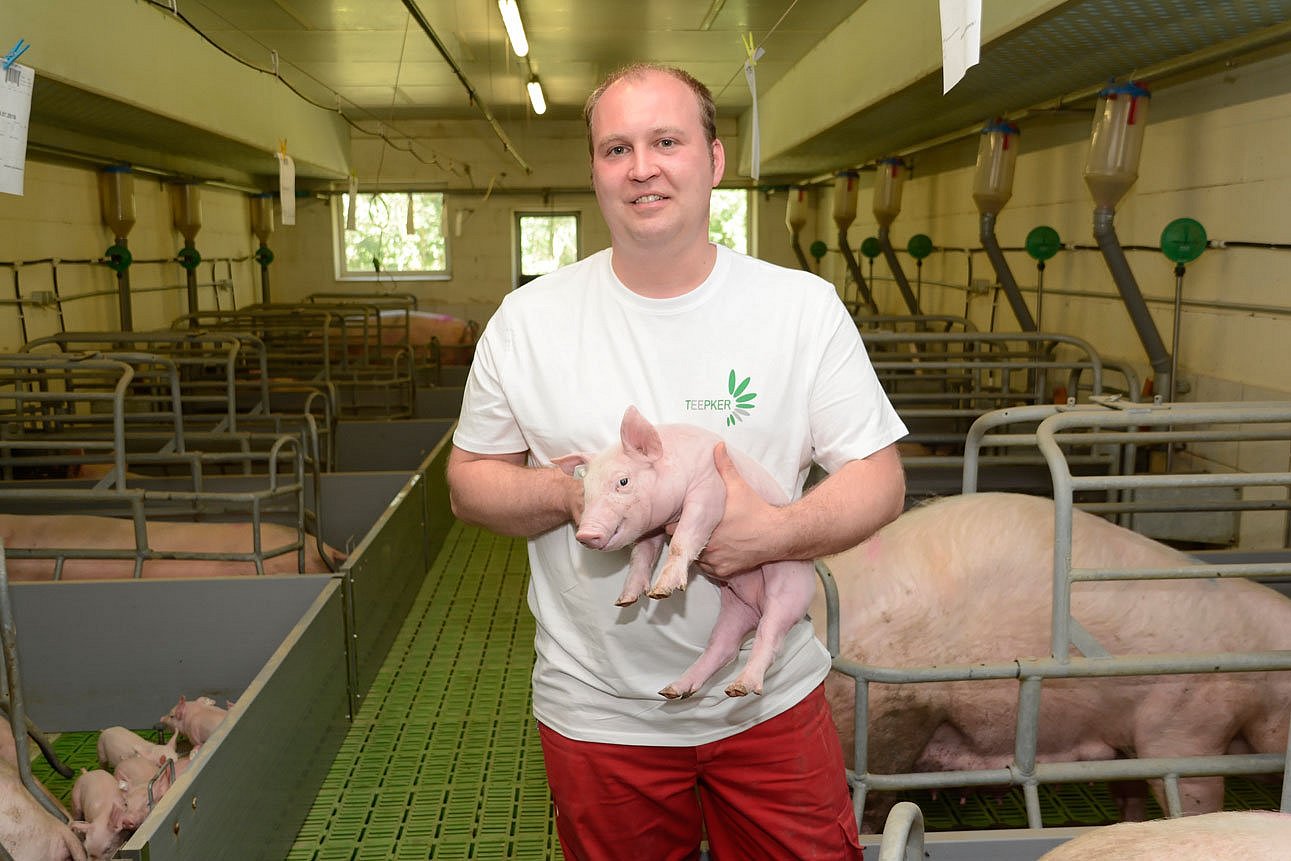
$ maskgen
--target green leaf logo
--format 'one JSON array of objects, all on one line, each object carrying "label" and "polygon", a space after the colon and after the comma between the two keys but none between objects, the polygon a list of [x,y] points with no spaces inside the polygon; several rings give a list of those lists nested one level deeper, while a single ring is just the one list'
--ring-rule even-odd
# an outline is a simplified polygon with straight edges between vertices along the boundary
[{"label": "green leaf logo", "polygon": [[752,377],[745,377],[742,381],[738,378],[733,368],[729,373],[728,380],[728,392],[733,400],[733,407],[726,420],[727,426],[734,426],[736,422],[743,420],[756,405],[753,402],[758,395],[754,392],[747,391]]}]

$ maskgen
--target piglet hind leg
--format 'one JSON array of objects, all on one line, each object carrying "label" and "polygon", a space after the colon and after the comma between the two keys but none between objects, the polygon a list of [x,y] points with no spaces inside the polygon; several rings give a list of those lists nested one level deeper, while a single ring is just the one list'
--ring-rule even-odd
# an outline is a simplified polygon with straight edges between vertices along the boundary
[{"label": "piglet hind leg", "polygon": [[808,612],[815,588],[815,575],[812,565],[799,562],[777,562],[763,567],[765,596],[750,655],[740,675],[725,689],[728,696],[744,696],[751,692],[761,695],[765,675],[777,656],[787,633]]},{"label": "piglet hind leg", "polygon": [[747,635],[757,627],[758,617],[756,609],[745,603],[724,583],[720,583],[720,609],[712,631],[703,653],[677,680],[664,687],[659,693],[669,699],[676,699],[690,696],[719,669],[734,660],[739,655],[739,647]]}]

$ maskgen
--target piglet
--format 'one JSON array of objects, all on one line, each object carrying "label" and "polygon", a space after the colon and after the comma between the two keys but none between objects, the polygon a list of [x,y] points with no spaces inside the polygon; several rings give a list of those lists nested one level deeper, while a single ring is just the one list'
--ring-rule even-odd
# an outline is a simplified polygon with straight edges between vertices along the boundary
[{"label": "piglet", "polygon": [[201,697],[189,702],[181,695],[178,702],[167,715],[160,718],[162,724],[182,735],[195,745],[200,745],[205,743],[228,714],[227,710],[216,705],[214,701],[208,697]]},{"label": "piglet", "polygon": [[1093,829],[1044,855],[1039,861],[1083,861],[1087,859],[1134,859],[1140,861],[1283,861],[1291,852],[1291,814],[1263,811],[1217,812],[1181,818],[1111,825]]},{"label": "piglet", "polygon": [[[724,514],[726,489],[713,461],[713,450],[721,438],[709,430],[682,424],[652,426],[635,407],[629,406],[621,422],[620,443],[598,454],[574,453],[553,461],[569,474],[583,476],[585,507],[575,537],[588,548],[613,551],[633,544],[627,582],[616,604],[628,606],[644,594],[660,599],[686,587],[690,567]],[[730,697],[762,692],[764,676],[790,628],[804,617],[815,591],[815,576],[812,564],[801,560],[770,563],[726,579],[712,578],[720,593],[720,610],[704,652],[680,677],[659,692],[669,699],[690,696],[718,669],[735,659],[746,635],[756,630],[751,654],[739,677],[725,689]],[[766,470],[743,453],[727,448],[743,480],[771,504],[788,503],[787,495]],[[665,526],[675,523],[667,561],[652,585],[649,580],[667,539]]]},{"label": "piglet", "polygon": [[70,827],[77,833],[83,835],[85,850],[91,860],[110,858],[124,841],[127,831],[137,827],[138,822],[128,821],[125,798],[116,778],[109,772],[97,769],[83,772],[73,786],[71,799],[75,820]]},{"label": "piglet", "polygon": [[175,760],[178,756],[176,749],[177,736],[172,736],[171,740],[164,745],[158,745],[148,741],[125,727],[115,726],[104,729],[100,733],[97,745],[98,761],[109,769],[116,769],[124,759],[138,756],[154,762],[159,756]]}]

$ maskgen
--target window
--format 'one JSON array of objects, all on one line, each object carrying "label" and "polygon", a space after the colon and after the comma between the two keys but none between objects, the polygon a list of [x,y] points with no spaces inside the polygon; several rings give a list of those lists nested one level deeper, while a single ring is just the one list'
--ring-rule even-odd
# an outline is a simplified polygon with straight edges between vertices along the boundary
[{"label": "window", "polygon": [[562,266],[575,262],[579,257],[579,217],[577,213],[517,213],[517,273],[516,286],[521,286],[539,275],[546,274]]},{"label": "window", "polygon": [[721,244],[741,253],[749,254],[749,191],[742,189],[715,189],[711,196],[709,236],[714,243]]},{"label": "window", "polygon": [[[339,277],[357,279],[378,277],[378,273],[394,277],[447,277],[447,243],[443,225],[444,197],[442,193],[412,192],[358,193],[355,203],[355,230],[345,229],[349,203],[348,193],[341,196],[339,219],[341,256]],[[409,206],[411,206],[413,233],[408,233]]]}]

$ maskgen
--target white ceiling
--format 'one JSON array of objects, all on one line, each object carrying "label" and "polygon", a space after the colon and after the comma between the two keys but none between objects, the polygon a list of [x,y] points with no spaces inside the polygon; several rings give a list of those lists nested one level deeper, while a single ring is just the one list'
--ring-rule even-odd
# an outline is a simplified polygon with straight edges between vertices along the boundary
[{"label": "white ceiling", "polygon": [[[541,78],[551,118],[578,119],[585,97],[608,72],[635,59],[680,64],[710,87],[724,115],[735,115],[751,103],[742,68],[746,53],[740,36],[752,33],[768,51],[758,66],[759,86],[769,86],[861,4],[855,0],[518,0],[531,49],[526,59],[517,58],[509,48],[496,0],[415,0],[415,4],[486,106],[502,121],[525,116],[530,110],[524,86],[531,71]],[[272,50],[278,51],[281,71],[326,105],[339,95],[342,110],[353,119],[432,119],[480,117],[464,86],[402,0],[180,0],[181,13],[196,27],[230,52],[269,68]]]},{"label": "white ceiling", "polygon": [[[865,5],[865,0],[518,0],[532,49],[526,61],[510,52],[496,0],[172,0],[184,23],[243,64],[268,71],[277,57],[279,77],[307,99],[369,130],[383,122],[392,134],[433,127],[436,122],[496,120],[499,128],[531,127],[580,118],[583,100],[606,73],[630,61],[647,60],[675,64],[690,70],[713,90],[721,117],[738,118],[752,103],[743,72],[745,35],[767,50],[756,69],[760,99],[844,22]],[[861,74],[864,45],[857,44],[858,62],[839,67],[833,91],[862,94],[851,108],[832,102],[813,107],[816,131],[763,156],[763,181],[797,180],[867,163],[972,128],[993,115],[1017,113],[1083,95],[1086,99],[1111,76],[1148,73],[1174,74],[1258,50],[1291,50],[1291,0],[1065,0],[1031,5],[1046,11],[998,35],[982,48],[982,60],[950,94],[942,95],[940,68],[880,93]],[[211,165],[226,168],[259,185],[275,166],[252,136],[189,121],[138,100],[122,101],[86,78],[46,75],[33,93],[33,139],[56,148],[141,164],[159,158],[174,171],[190,160],[192,174],[212,179]],[[545,118],[534,118],[523,87],[531,72],[540,76],[550,108]],[[935,27],[937,0],[908,0],[908,26]],[[169,15],[170,0],[91,0],[95,2]],[[486,125],[472,158],[506,158]],[[778,95],[817,105],[815,81],[786,88]],[[901,40],[901,19],[876,38]],[[415,7],[435,38],[421,27],[409,7]],[[876,8],[890,12],[901,7],[886,1]],[[985,4],[1009,4],[1022,0],[983,0]]]}]

